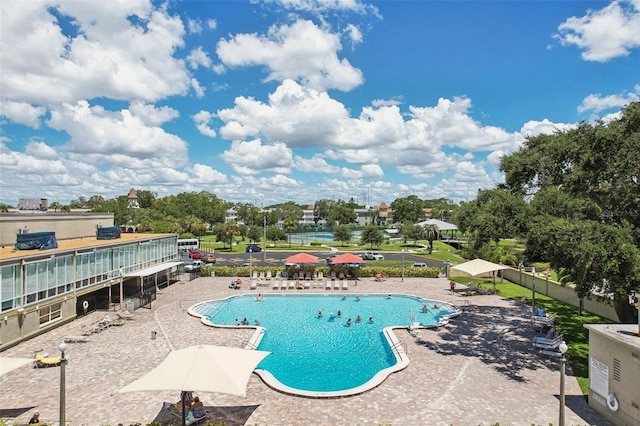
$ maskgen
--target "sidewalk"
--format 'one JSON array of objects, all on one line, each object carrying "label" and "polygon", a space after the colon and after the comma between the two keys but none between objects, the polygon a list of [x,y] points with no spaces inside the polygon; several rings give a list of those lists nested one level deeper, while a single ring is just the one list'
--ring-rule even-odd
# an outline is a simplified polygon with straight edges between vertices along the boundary
[{"label": "sidewalk", "polygon": [[[336,399],[312,399],[286,395],[270,389],[254,373],[249,382],[246,398],[217,394],[197,393],[207,406],[214,406],[228,425],[367,425],[390,424],[394,426],[413,425],[521,425],[558,423],[559,395],[559,369],[557,361],[541,358],[532,350],[531,337],[537,334],[528,325],[528,307],[494,295],[466,297],[450,295],[448,279],[392,279],[382,282],[364,280],[339,293],[403,293],[449,302],[462,307],[468,301],[468,311],[439,330],[422,330],[416,338],[401,329],[396,334],[406,342],[410,365],[403,371],[393,374],[378,387],[361,395]],[[198,344],[213,344],[239,347],[253,332],[246,329],[217,329],[205,326],[185,311],[196,302],[238,294],[238,290],[228,290],[228,277],[216,278],[199,278],[190,282],[179,282],[161,291],[151,310],[138,308],[134,320],[90,336],[88,343],[69,343],[67,351],[71,361],[66,369],[66,417],[68,425],[148,424],[159,414],[165,401],[177,402],[179,392],[147,392],[119,394],[118,390],[158,365],[170,350]],[[42,421],[58,424],[60,368],[32,369],[24,366],[0,377],[0,416],[25,425],[34,411],[40,412]],[[57,346],[66,336],[81,335],[83,330],[105,315],[104,311],[94,313],[7,350],[2,356],[30,357],[41,348],[53,355],[59,353]],[[566,425],[610,424],[590,409],[569,369],[566,385]],[[510,328],[501,345],[498,341],[498,330]],[[261,288],[263,295],[284,291]],[[294,292],[326,292],[315,289]],[[152,340],[152,329],[157,330],[157,338]]]}]

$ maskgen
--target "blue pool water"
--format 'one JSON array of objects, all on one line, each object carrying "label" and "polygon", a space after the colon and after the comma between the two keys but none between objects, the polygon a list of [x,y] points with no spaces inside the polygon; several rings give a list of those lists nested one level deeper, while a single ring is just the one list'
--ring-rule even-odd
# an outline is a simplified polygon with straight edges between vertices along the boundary
[{"label": "blue pool water", "polygon": [[[261,302],[255,301],[255,295],[238,296],[223,300],[205,302],[192,308],[193,313],[206,317],[212,324],[234,326],[236,319],[241,322],[245,317],[252,326],[256,318],[265,331],[257,349],[273,352],[259,364],[258,369],[265,369],[286,387],[313,392],[328,392],[341,391],[362,386],[380,371],[394,365],[396,360],[382,331],[385,326],[408,326],[413,322],[418,322],[423,326],[434,326],[456,312],[454,307],[446,304],[403,295],[362,295],[357,302],[355,296],[329,295],[283,295],[265,294]],[[428,304],[428,313],[422,313],[423,304]],[[358,315],[362,317],[362,323],[355,322]],[[350,317],[352,321],[351,327],[345,324]],[[323,315],[320,319],[317,314],[321,309]],[[368,322],[369,317],[373,317],[373,323]],[[342,317],[336,317],[339,310]]]},{"label": "blue pool water", "polygon": [[[293,242],[305,244],[310,243],[315,241],[324,242],[333,242],[334,238],[332,233],[320,232],[313,232],[311,233],[299,233],[291,235],[291,241]],[[361,231],[353,231],[351,241],[358,241],[361,235]]]}]

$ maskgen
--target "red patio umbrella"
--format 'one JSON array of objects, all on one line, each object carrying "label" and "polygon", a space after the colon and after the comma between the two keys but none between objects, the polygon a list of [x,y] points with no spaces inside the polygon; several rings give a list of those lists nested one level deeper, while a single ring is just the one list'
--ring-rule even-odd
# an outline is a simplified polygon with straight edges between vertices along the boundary
[{"label": "red patio umbrella", "polygon": [[365,260],[351,253],[347,252],[336,256],[331,259],[331,264],[366,264]]},{"label": "red patio umbrella", "polygon": [[319,263],[319,258],[313,255],[306,253],[302,252],[288,257],[285,262],[287,264],[302,264],[315,263]]}]

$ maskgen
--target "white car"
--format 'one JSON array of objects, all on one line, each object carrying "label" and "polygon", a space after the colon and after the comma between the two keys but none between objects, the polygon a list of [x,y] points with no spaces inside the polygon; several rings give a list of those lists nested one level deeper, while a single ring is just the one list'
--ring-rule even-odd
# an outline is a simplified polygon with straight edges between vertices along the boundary
[{"label": "white car", "polygon": [[184,270],[186,272],[196,272],[200,271],[201,268],[203,264],[204,263],[200,260],[195,260],[186,264],[185,263]]},{"label": "white car", "polygon": [[368,251],[363,255],[363,259],[368,260],[384,260],[384,256],[378,253],[379,252]]},{"label": "white car", "polygon": [[413,265],[413,267],[427,267],[427,264],[423,262],[415,262]]}]

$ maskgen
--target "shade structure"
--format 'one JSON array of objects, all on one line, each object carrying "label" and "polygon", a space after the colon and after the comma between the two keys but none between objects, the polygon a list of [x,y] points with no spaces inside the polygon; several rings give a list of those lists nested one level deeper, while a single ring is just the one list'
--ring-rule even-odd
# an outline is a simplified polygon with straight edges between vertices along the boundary
[{"label": "shade structure", "polygon": [[303,252],[290,256],[286,259],[285,263],[290,264],[300,264],[319,263],[319,258],[313,255],[306,253]]},{"label": "shade structure", "polygon": [[476,260],[469,261],[451,268],[451,274],[454,274],[456,272],[460,272],[474,277],[479,276],[500,270],[510,269],[510,267],[505,265],[496,264],[482,259],[474,259]]},{"label": "shade structure", "polygon": [[[179,391],[194,391],[220,393],[242,396],[246,396],[246,387],[251,374],[256,367],[270,352],[209,345],[199,345],[170,352],[166,359],[155,368],[145,375],[119,390],[119,393],[129,392],[174,390]],[[183,425],[185,424],[184,409],[183,410]],[[184,404],[184,393],[182,403]]]},{"label": "shade structure", "polygon": [[0,376],[10,372],[11,371],[20,367],[34,362],[34,358],[18,358],[4,357],[0,357]]},{"label": "shade structure", "polygon": [[331,259],[331,264],[365,264],[366,261],[358,256],[348,252],[336,256]]}]

